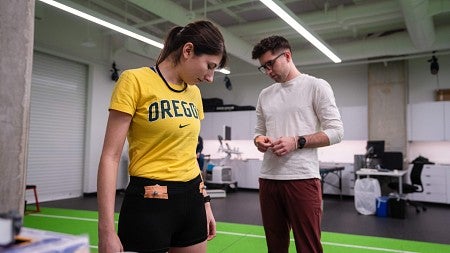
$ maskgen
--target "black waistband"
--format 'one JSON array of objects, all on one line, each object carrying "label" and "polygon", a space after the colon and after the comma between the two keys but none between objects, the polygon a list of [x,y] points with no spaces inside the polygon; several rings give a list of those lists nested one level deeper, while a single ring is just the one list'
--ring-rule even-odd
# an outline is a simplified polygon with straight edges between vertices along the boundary
[{"label": "black waistband", "polygon": [[146,178],[140,177],[130,176],[130,182],[127,188],[127,193],[139,193],[143,192],[145,186],[155,185],[157,184],[161,186],[167,186],[168,193],[174,194],[183,192],[191,189],[195,190],[199,190],[199,185],[202,180],[200,174],[195,178],[187,182],[175,181],[164,181]]}]

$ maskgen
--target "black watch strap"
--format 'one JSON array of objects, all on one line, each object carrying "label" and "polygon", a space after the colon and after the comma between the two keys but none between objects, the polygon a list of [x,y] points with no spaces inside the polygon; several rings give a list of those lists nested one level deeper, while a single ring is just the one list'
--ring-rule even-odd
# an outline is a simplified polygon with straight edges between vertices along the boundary
[{"label": "black watch strap", "polygon": [[297,148],[299,149],[303,149],[306,143],[306,141],[305,137],[301,136],[299,136],[297,142]]},{"label": "black watch strap", "polygon": [[207,195],[203,197],[204,203],[211,202],[211,198],[210,195]]}]

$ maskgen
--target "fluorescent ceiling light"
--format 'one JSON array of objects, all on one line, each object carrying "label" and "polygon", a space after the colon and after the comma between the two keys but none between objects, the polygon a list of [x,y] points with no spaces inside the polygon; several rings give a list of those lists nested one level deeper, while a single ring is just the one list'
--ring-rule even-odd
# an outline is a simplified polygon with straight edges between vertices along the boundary
[{"label": "fluorescent ceiling light", "polygon": [[[38,0],[40,1],[62,10],[68,12],[77,16],[95,23],[128,36],[148,44],[156,47],[162,49],[164,45],[161,43],[138,34],[106,21],[93,16],[66,5],[60,3],[53,0]],[[217,71],[229,75],[230,71],[226,69],[218,69]],[[85,45],[89,46],[90,44]]]},{"label": "fluorescent ceiling light", "polygon": [[226,75],[231,73],[230,70],[223,68],[219,69],[214,70],[216,71],[224,74],[226,74]]},{"label": "fluorescent ceiling light", "polygon": [[60,3],[53,0],[40,0],[40,1],[55,7],[62,10],[70,13],[100,25],[128,36],[161,49],[163,48],[163,44],[154,40],[148,38],[128,30],[120,27],[104,20],[100,19],[88,14],[68,6]]},{"label": "fluorescent ceiling light", "polygon": [[271,0],[259,0],[264,4],[282,19],[311,43],[318,49],[334,62],[339,64],[342,60],[332,52],[321,42],[308,31],[293,18],[285,11],[279,6]]}]

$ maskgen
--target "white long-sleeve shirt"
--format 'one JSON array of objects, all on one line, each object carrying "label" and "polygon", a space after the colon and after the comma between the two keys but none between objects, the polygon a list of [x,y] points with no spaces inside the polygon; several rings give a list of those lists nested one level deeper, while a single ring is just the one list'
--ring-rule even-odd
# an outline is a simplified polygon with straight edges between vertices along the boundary
[{"label": "white long-sleeve shirt", "polygon": [[[274,139],[284,136],[298,136],[307,135],[322,131],[329,137],[330,145],[341,142],[343,135],[343,124],[335,100],[331,86],[324,80],[305,74],[300,74],[299,76],[285,83],[275,83],[261,91],[256,108],[257,124],[255,130],[255,136],[260,135],[264,135]],[[279,157],[268,150],[264,154],[260,177],[268,179],[286,180],[316,178],[320,178],[317,148],[304,148],[306,149],[296,150],[284,156]]]}]

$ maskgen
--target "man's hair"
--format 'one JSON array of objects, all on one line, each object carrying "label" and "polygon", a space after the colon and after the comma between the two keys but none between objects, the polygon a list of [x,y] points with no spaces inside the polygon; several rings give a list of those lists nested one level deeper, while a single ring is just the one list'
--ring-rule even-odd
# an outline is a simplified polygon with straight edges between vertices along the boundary
[{"label": "man's hair", "polygon": [[291,47],[288,41],[288,40],[281,36],[271,36],[261,40],[258,44],[254,46],[252,53],[252,59],[257,59],[262,56],[262,55],[268,51],[270,51],[273,53],[282,49],[284,50],[287,49],[291,52]]}]

